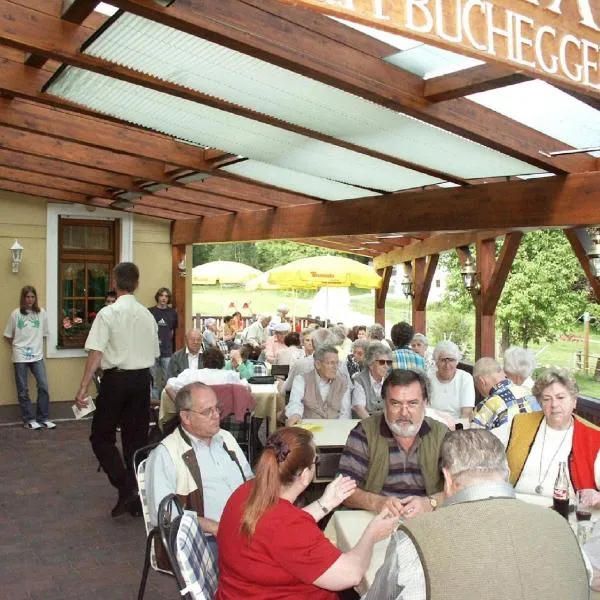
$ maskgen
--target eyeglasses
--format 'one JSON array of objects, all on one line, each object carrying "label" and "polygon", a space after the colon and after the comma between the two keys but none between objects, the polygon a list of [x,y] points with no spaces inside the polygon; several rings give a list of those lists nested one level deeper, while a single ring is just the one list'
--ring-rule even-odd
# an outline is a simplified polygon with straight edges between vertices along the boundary
[{"label": "eyeglasses", "polygon": [[315,466],[319,464],[321,460],[321,458],[319,454],[315,454],[314,460],[313,463]]},{"label": "eyeglasses", "polygon": [[458,359],[447,357],[443,358],[438,359],[438,362],[441,362],[445,364],[450,364],[459,362],[456,360]]},{"label": "eyeglasses", "polygon": [[392,366],[393,362],[392,360],[381,359],[377,359],[373,362],[375,362],[380,365],[383,366],[383,365]]},{"label": "eyeglasses", "polygon": [[214,414],[221,415],[223,408],[219,405],[214,406],[201,411],[195,410],[190,408],[185,410],[188,412],[192,412],[200,415],[206,418],[211,418]]}]

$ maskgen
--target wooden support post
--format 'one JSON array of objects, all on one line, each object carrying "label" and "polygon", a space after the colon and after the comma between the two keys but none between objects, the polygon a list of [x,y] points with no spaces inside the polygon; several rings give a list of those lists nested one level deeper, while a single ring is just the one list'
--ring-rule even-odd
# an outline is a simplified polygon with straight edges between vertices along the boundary
[{"label": "wooden support post", "polygon": [[439,259],[439,254],[434,254],[427,257],[423,257],[415,259],[412,266],[413,274],[413,289],[414,295],[412,303],[412,324],[415,332],[419,332],[426,335],[426,309],[427,301],[433,278]]},{"label": "wooden support post", "polygon": [[591,268],[590,260],[587,255],[587,251],[591,247],[592,241],[586,229],[582,227],[578,228],[565,229],[564,232],[587,277],[595,297],[597,301],[600,301],[600,280],[594,274]]},{"label": "wooden support post", "polygon": [[[180,265],[185,264],[186,252],[186,245],[172,246],[172,305],[177,310],[179,319],[179,326],[175,335],[175,349],[182,348],[184,344],[185,333],[189,325],[186,321],[186,280],[185,273],[180,270]],[[191,265],[189,276],[191,277]]]},{"label": "wooden support post", "polygon": [[380,324],[385,328],[385,304],[386,300],[393,268],[392,265],[376,271],[381,276],[383,280],[381,288],[375,290],[375,299],[374,316],[375,322]]}]

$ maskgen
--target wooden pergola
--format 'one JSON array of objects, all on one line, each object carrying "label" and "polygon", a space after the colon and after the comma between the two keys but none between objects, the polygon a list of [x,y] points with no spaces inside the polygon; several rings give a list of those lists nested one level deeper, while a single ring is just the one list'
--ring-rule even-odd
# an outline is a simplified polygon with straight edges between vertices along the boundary
[{"label": "wooden pergola", "polygon": [[[440,252],[456,248],[464,262],[470,246],[476,246],[479,292],[473,294],[476,310],[476,356],[495,354],[494,313],[523,232],[536,228],[563,228],[599,299],[600,283],[592,273],[587,253],[591,244],[586,227],[600,223],[600,160],[592,152],[566,153],[574,147],[465,97],[541,77],[597,113],[600,109],[598,79],[587,84],[515,67],[500,59],[428,79],[384,59],[398,53],[398,48],[312,10],[336,12],[336,6],[317,1],[235,0],[113,0],[111,4],[123,12],[109,18],[96,11],[99,0],[0,0],[0,189],[91,206],[108,207],[172,221],[174,301],[182,308],[186,286],[177,269],[189,244],[288,239],[371,257],[385,282],[376,297],[375,316],[382,323],[392,266],[404,263],[414,279],[413,322],[415,329],[425,331],[427,297]],[[136,43],[151,55],[146,32],[158,26],[157,36],[185,34],[188,41],[201,40],[222,58],[190,53],[188,61],[222,60],[217,75],[223,94],[179,78],[186,61],[172,65],[172,77],[136,62]],[[327,97],[361,107],[383,121],[401,117],[441,144],[428,151],[428,140],[399,140],[397,149],[390,140],[367,134],[332,124],[338,107],[325,105]],[[281,69],[274,73],[299,86],[289,98],[308,108],[313,94],[322,104],[303,115],[269,103],[257,87],[256,98],[237,88],[231,61],[245,59],[249,69]],[[182,107],[206,119],[206,139],[187,138],[170,118]],[[578,32],[584,19],[600,19],[594,8],[592,15],[561,14],[561,28]],[[131,107],[118,102],[129,93],[150,105],[144,118],[132,118]],[[439,154],[444,142],[472,152],[462,163]],[[503,0],[497,4],[512,9],[538,10],[532,0]],[[130,53],[121,60],[109,54],[111,34]],[[496,155],[502,168],[467,168],[478,155],[490,165]],[[588,23],[584,33],[598,46],[600,35]],[[152,103],[160,101],[173,112],[152,113]],[[273,135],[273,151],[264,148],[265,134]],[[213,133],[209,126],[217,114],[221,120]],[[505,240],[497,257],[495,239]],[[351,11],[340,10],[338,16],[352,18]],[[423,42],[436,44],[435,37],[423,36]],[[356,20],[370,22],[364,13]]]}]

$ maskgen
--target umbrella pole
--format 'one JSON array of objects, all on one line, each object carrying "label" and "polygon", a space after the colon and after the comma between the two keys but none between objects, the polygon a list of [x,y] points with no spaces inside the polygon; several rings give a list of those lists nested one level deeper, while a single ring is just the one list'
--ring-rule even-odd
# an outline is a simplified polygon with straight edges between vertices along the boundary
[{"label": "umbrella pole", "polygon": [[294,295],[293,314],[293,318],[292,316],[293,322],[293,327],[292,331],[296,332],[296,321],[297,301],[297,292],[295,288],[294,289]]}]

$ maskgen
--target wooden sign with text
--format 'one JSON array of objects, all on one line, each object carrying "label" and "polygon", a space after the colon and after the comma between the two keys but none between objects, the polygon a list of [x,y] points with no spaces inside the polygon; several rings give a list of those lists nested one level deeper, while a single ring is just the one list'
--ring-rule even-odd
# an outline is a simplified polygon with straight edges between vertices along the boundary
[{"label": "wooden sign with text", "polygon": [[282,2],[304,7],[401,35],[489,62],[499,62],[525,73],[583,91],[587,94],[600,97],[600,0],[278,0]]}]

